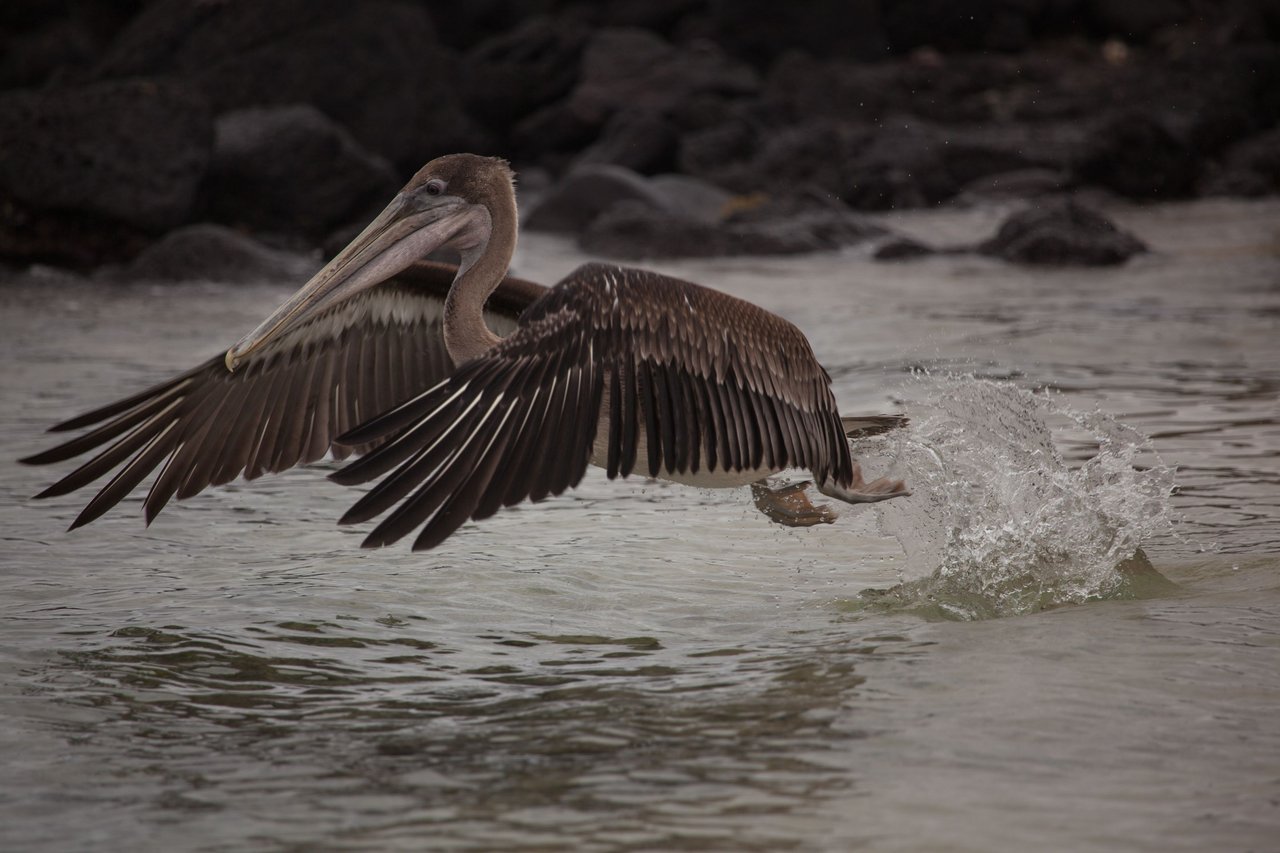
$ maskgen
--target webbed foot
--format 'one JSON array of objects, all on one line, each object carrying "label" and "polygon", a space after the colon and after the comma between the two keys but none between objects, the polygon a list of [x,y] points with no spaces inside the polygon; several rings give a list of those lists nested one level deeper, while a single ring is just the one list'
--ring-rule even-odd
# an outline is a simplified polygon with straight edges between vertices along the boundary
[{"label": "webbed foot", "polygon": [[828,505],[813,505],[805,491],[813,484],[810,480],[783,486],[775,489],[769,485],[767,479],[751,483],[754,504],[759,510],[776,523],[792,527],[805,527],[834,522],[838,516]]},{"label": "webbed foot", "polygon": [[843,488],[832,482],[820,484],[817,489],[824,495],[849,503],[859,503],[876,502],[894,498],[910,496],[911,492],[906,486],[904,481],[899,479],[881,478],[869,483],[864,481],[859,463],[855,461],[853,465],[853,480],[849,488]]}]

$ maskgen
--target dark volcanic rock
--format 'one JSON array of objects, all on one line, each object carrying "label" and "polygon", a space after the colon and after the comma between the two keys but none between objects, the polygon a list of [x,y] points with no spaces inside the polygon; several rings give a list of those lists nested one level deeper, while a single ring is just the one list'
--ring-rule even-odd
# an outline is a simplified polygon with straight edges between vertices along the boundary
[{"label": "dark volcanic rock", "polygon": [[593,34],[583,55],[581,77],[569,98],[537,112],[518,124],[513,139],[519,150],[533,155],[568,150],[590,143],[613,116],[624,111],[671,118],[682,131],[714,123],[727,101],[756,94],[760,82],[752,69],[725,56],[716,46],[705,41],[676,46],[649,32],[637,28],[602,29]]},{"label": "dark volcanic rock", "polygon": [[571,19],[540,16],[525,21],[479,44],[465,57],[461,79],[466,107],[474,115],[491,127],[505,133],[520,119],[536,110],[568,94],[578,80],[581,58],[589,33],[585,26]]},{"label": "dark volcanic rock", "polygon": [[18,202],[39,209],[83,211],[145,229],[160,230],[182,222],[191,210],[198,184],[208,164],[213,134],[207,103],[188,88],[164,82],[136,81],[90,84],[72,89],[12,92],[0,95],[0,191]]},{"label": "dark volcanic rock", "polygon": [[163,82],[135,80],[40,91],[17,91],[0,95],[0,255],[17,260],[63,263],[79,267],[130,257],[147,242],[146,235],[176,226],[188,218],[209,159],[213,135],[211,118],[205,100],[185,87]]},{"label": "dark volcanic rock", "polygon": [[210,214],[218,221],[269,231],[298,232],[318,236],[338,225],[363,216],[369,208],[387,202],[401,185],[391,163],[364,150],[347,131],[311,106],[297,105],[288,107],[254,108],[226,113],[217,120],[215,151],[204,190]]},{"label": "dark volcanic rock", "polygon": [[1130,111],[1107,119],[1094,128],[1076,160],[1073,169],[1081,181],[1099,185],[1135,199],[1178,198],[1188,195],[1196,180],[1199,165],[1194,152],[1159,120],[1144,112]]},{"label": "dark volcanic rock", "polygon": [[529,230],[576,233],[580,231],[607,209],[623,201],[637,201],[655,209],[665,209],[665,201],[649,182],[631,170],[607,164],[592,164],[576,169],[545,193],[540,200],[525,216],[523,226]]},{"label": "dark volcanic rock", "polygon": [[873,259],[879,261],[888,261],[909,260],[936,254],[938,250],[926,244],[909,237],[897,236],[880,243],[875,249],[872,255]]},{"label": "dark volcanic rock", "polygon": [[628,169],[608,164],[589,164],[576,169],[544,193],[530,208],[524,220],[524,227],[534,230],[568,233],[580,232],[607,210],[623,202],[633,202],[660,212],[705,222],[717,222],[723,217],[731,199],[730,194],[719,188],[693,177],[681,175],[662,175],[646,178]]},{"label": "dark volcanic rock", "polygon": [[1036,164],[1022,152],[1031,147],[1019,127],[953,130],[899,115],[874,126],[820,119],[770,132],[748,126],[745,122],[729,123],[686,138],[682,143],[680,162],[684,168],[738,192],[777,191],[779,187],[820,189],[859,210],[881,210],[930,206],[955,196],[962,187],[983,176],[1019,170]]},{"label": "dark volcanic rock", "polygon": [[996,235],[975,247],[979,253],[1027,264],[1072,266],[1112,265],[1122,263],[1135,254],[1147,251],[1146,246],[1134,236],[1118,228],[1107,218],[1070,200],[1063,200],[1036,206],[1012,215],[1001,226]]},{"label": "dark volcanic rock", "polygon": [[883,233],[883,229],[865,222],[846,210],[811,208],[801,211],[784,204],[776,207],[766,201],[761,204],[751,205],[719,222],[695,219],[677,212],[659,210],[640,202],[624,202],[611,207],[589,225],[580,237],[579,244],[584,250],[602,255],[631,259],[795,254],[836,249]]},{"label": "dark volcanic rock", "polygon": [[253,2],[191,2],[187,0],[158,0],[148,6],[116,40],[96,71],[101,76],[172,75],[203,91],[218,112],[250,106],[310,103],[343,125],[364,145],[410,171],[434,155],[451,151],[483,149],[487,145],[472,121],[463,114],[456,92],[449,52],[438,43],[430,17],[423,8],[392,0],[347,3],[342,0],[257,0]]},{"label": "dark volcanic rock", "polygon": [[614,115],[606,125],[600,137],[576,158],[575,164],[607,163],[625,167],[645,175],[672,171],[675,167],[680,133],[675,123],[662,114],[642,112],[622,112]]},{"label": "dark volcanic rock", "polygon": [[311,259],[291,253],[268,248],[249,237],[224,226],[212,224],[196,224],[175,230],[144,251],[123,269],[112,271],[108,277],[119,280],[143,280],[166,281],[207,280],[223,282],[304,281],[318,269],[319,264]]},{"label": "dark volcanic rock", "polygon": [[921,47],[931,47],[943,50],[1018,50],[1026,47],[1030,39],[1032,26],[1031,17],[1047,4],[1036,0],[969,0],[963,3],[956,3],[949,0],[894,0],[883,4],[882,21],[891,49],[902,52]]},{"label": "dark volcanic rock", "polygon": [[1280,192],[1280,128],[1251,136],[1233,145],[1224,152],[1221,162],[1202,182],[1198,189],[1202,195],[1214,195],[1260,196]]},{"label": "dark volcanic rock", "polygon": [[712,37],[735,56],[763,70],[785,50],[799,50],[819,57],[836,56],[866,61],[883,59],[887,55],[888,43],[880,22],[880,0],[808,0],[801,15],[792,5],[771,0],[713,0],[710,4],[710,24]]},{"label": "dark volcanic rock", "polygon": [[1062,171],[1040,168],[1027,168],[1003,172],[997,172],[971,181],[963,187],[963,195],[970,198],[976,197],[990,199],[1029,198],[1059,193],[1066,189],[1070,183],[1070,177]]},{"label": "dark volcanic rock", "polygon": [[1086,0],[1086,10],[1101,31],[1128,41],[1147,41],[1161,29],[1181,23],[1188,18],[1191,4],[1180,0],[1126,0],[1119,2],[1112,0]]}]

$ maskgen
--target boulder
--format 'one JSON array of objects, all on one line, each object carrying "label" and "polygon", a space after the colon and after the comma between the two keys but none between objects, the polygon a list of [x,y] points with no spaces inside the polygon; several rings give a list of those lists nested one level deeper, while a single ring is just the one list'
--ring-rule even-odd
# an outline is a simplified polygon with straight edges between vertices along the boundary
[{"label": "boulder", "polygon": [[873,259],[879,261],[890,261],[911,260],[936,254],[938,250],[922,242],[906,236],[894,236],[878,244],[872,254]]},{"label": "boulder", "polygon": [[604,164],[591,164],[577,168],[558,183],[539,194],[539,198],[531,204],[523,224],[527,229],[566,233],[578,233],[611,207],[623,202],[635,202],[657,211],[705,222],[717,222],[722,218],[732,197],[722,189],[693,177],[673,174],[647,178],[625,168]]},{"label": "boulder", "polygon": [[1162,29],[1185,22],[1190,16],[1192,4],[1183,0],[1125,0],[1119,3],[1112,0],[1086,0],[1086,10],[1092,21],[1100,32],[1117,37],[1129,42],[1146,42]]},{"label": "boulder", "polygon": [[1041,204],[1014,214],[1005,221],[994,236],[975,247],[977,252],[1019,263],[1060,266],[1093,266],[1121,264],[1136,254],[1147,251],[1146,246],[1135,236],[1118,228],[1105,216],[1068,199]]},{"label": "boulder", "polygon": [[882,23],[890,48],[900,53],[924,47],[947,51],[977,51],[982,50],[1017,51],[1027,47],[1031,37],[1034,19],[1048,3],[1037,0],[967,0],[963,3],[955,3],[950,0],[893,0],[882,5]]},{"label": "boulder", "polygon": [[161,74],[176,77],[203,92],[218,113],[244,107],[310,103],[348,129],[363,145],[410,172],[434,155],[451,151],[484,149],[489,143],[462,112],[452,72],[455,66],[448,50],[439,43],[427,10],[413,4],[384,0],[350,3],[339,0],[258,0],[254,2],[191,2],[187,0],[158,0],[147,5],[114,42],[95,72],[105,79]]},{"label": "boulder", "polygon": [[883,229],[865,222],[847,210],[818,207],[797,208],[792,200],[745,199],[740,208],[719,221],[696,219],[678,212],[664,211],[639,202],[629,201],[612,206],[593,221],[580,236],[579,244],[586,251],[607,256],[632,259],[796,254],[837,249],[883,233]]},{"label": "boulder", "polygon": [[130,257],[147,242],[148,236],[186,222],[194,207],[197,189],[209,162],[213,136],[212,119],[205,99],[184,86],[162,81],[133,80],[36,91],[24,90],[0,94],[0,254],[15,260],[63,263],[79,267]]},{"label": "boulder", "polygon": [[629,28],[606,28],[592,34],[582,58],[581,77],[568,98],[527,116],[512,132],[515,148],[529,156],[577,148],[594,140],[612,117],[623,112],[670,118],[682,131],[712,123],[722,114],[725,101],[751,96],[759,91],[759,79],[750,67],[732,60],[710,42],[696,42],[677,46],[648,31]]},{"label": "boulder", "polygon": [[117,280],[174,281],[201,280],[237,283],[274,281],[296,281],[299,285],[313,274],[320,266],[315,259],[267,247],[248,236],[221,225],[207,223],[187,226],[176,230],[146,249],[125,267],[110,272],[107,277]]},{"label": "boulder", "polygon": [[1227,148],[1214,168],[1204,178],[1197,189],[1202,195],[1260,196],[1280,193],[1280,127],[1245,138]]},{"label": "boulder", "polygon": [[614,115],[605,126],[600,137],[573,160],[575,164],[604,163],[621,166],[643,174],[654,174],[675,169],[677,148],[679,143],[679,130],[673,121],[660,113],[638,112],[621,112]]},{"label": "boulder", "polygon": [[1060,193],[1070,186],[1070,176],[1064,172],[1052,169],[1031,167],[1027,168],[996,172],[970,181],[962,188],[962,195],[968,199],[981,199],[994,200],[1032,198]]},{"label": "boulder", "polygon": [[764,70],[785,50],[798,50],[817,57],[837,56],[860,61],[882,60],[888,52],[888,43],[881,25],[881,2],[877,0],[811,0],[805,4],[804,13],[799,15],[793,6],[773,0],[711,0],[709,12],[709,27],[712,38],[734,56]]},{"label": "boulder", "polygon": [[582,54],[590,31],[585,25],[565,17],[536,16],[482,42],[466,54],[463,61],[461,79],[464,103],[468,111],[492,128],[504,134],[520,119],[568,94],[578,80]]},{"label": "boulder", "polygon": [[591,164],[576,169],[546,192],[524,217],[523,226],[529,230],[568,233],[578,233],[606,210],[622,201],[637,201],[655,209],[664,209],[665,201],[652,185],[644,178],[631,170],[609,164]]},{"label": "boulder", "polygon": [[1159,119],[1144,111],[1126,111],[1103,120],[1095,126],[1083,143],[1074,163],[1074,173],[1080,181],[1098,185],[1134,199],[1174,199],[1188,196],[1198,175],[1199,163],[1194,151]]},{"label": "boulder", "polygon": [[360,217],[389,201],[402,184],[390,162],[365,150],[346,130],[309,104],[281,107],[253,108],[228,112],[217,119],[214,153],[204,190],[209,214],[217,221],[260,230],[321,236],[336,226]]},{"label": "boulder", "polygon": [[197,187],[207,167],[213,138],[212,121],[206,101],[186,87],[163,81],[134,80],[37,91],[26,90],[0,94],[0,192],[17,202],[34,208],[81,211],[157,232],[182,222],[193,207]]}]

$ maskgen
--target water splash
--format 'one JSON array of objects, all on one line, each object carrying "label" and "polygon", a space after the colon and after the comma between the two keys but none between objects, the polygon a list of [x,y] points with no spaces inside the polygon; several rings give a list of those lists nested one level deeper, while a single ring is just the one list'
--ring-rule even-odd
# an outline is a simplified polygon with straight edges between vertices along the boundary
[{"label": "water splash", "polygon": [[[908,557],[901,584],[891,590],[865,593],[859,605],[919,610],[941,618],[970,619],[1027,612],[1086,600],[1144,595],[1165,583],[1139,550],[1142,543],[1169,528],[1174,469],[1161,461],[1147,436],[1101,412],[1077,412],[1053,394],[1030,392],[1010,384],[974,378],[920,376],[911,386],[907,409],[912,413],[912,429],[882,440],[882,452],[896,458],[914,492],[911,498],[878,506],[880,529],[900,541]],[[1085,450],[1085,458],[1067,463],[1055,442],[1055,430],[1062,440]]]}]

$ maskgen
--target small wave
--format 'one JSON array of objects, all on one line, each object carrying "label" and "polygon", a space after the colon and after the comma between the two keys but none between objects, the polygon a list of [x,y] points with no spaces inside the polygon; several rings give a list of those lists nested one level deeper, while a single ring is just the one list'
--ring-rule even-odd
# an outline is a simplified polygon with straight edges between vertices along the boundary
[{"label": "small wave", "polygon": [[[1169,586],[1147,561],[1139,546],[1170,528],[1174,468],[1162,462],[1146,435],[1102,412],[1078,412],[1053,394],[1028,392],[1011,384],[970,377],[922,376],[911,383],[907,407],[912,417],[911,429],[881,439],[878,451],[904,468],[914,496],[876,506],[880,528],[900,542],[907,558],[900,585],[890,590],[865,592],[858,605],[918,610],[941,618],[970,619],[1017,614],[1091,600],[1153,594]],[[1058,448],[1054,435],[1073,450],[1070,464]]]}]

